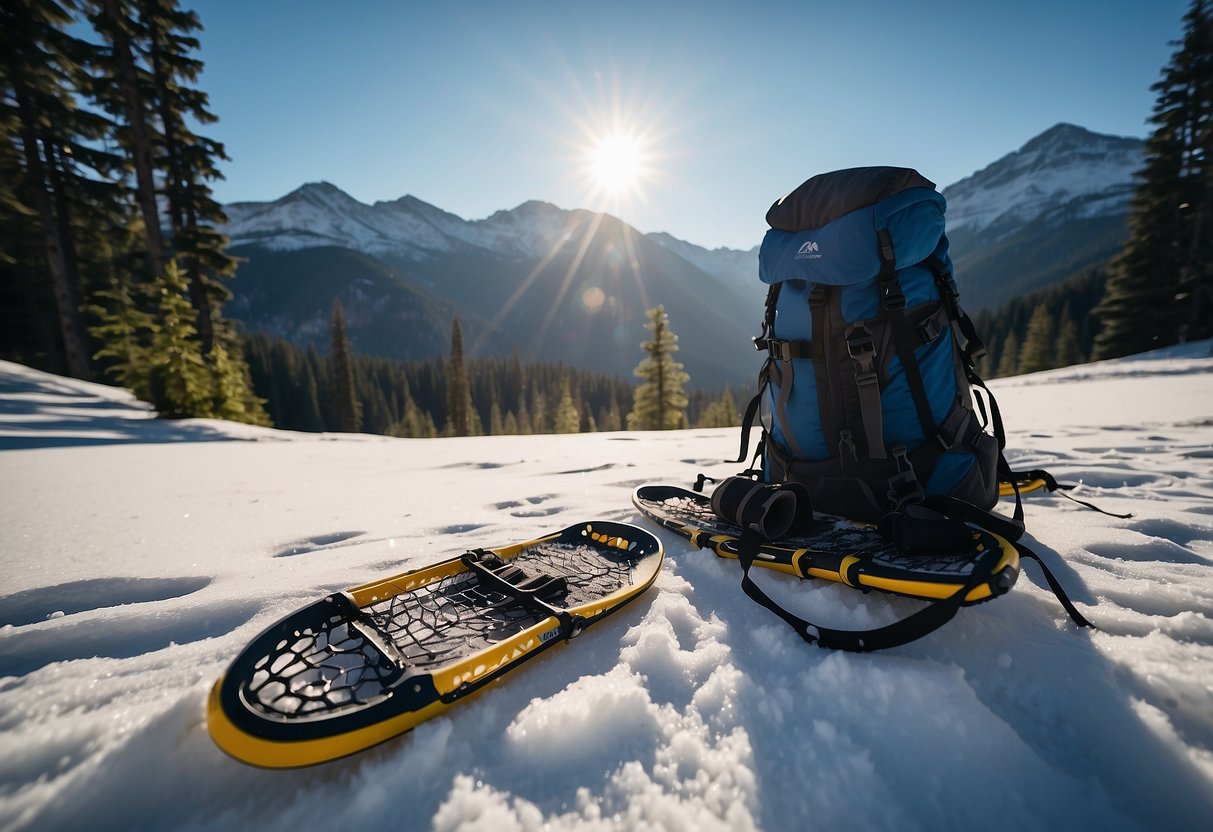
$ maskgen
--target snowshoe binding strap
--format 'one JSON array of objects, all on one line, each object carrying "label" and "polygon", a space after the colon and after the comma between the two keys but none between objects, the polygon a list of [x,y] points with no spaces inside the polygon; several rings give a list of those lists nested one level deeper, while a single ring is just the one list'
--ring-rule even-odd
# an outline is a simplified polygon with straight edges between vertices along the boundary
[{"label": "snowshoe binding strap", "polygon": [[565,638],[575,637],[584,629],[585,620],[555,605],[567,595],[569,585],[564,577],[540,574],[530,575],[520,568],[506,562],[491,550],[477,549],[466,552],[460,559],[477,577],[484,588],[505,596],[507,604],[516,604],[531,611],[555,617],[561,624],[561,635]]},{"label": "snowshoe binding strap", "polygon": [[897,511],[889,513],[882,518],[878,526],[879,533],[896,546],[899,552],[906,554],[925,554],[967,549],[971,546],[974,531],[963,522],[954,519],[938,511],[919,504],[907,504]]},{"label": "snowshoe binding strap", "polygon": [[969,524],[976,525],[1004,538],[1015,547],[1020,557],[1033,560],[1039,565],[1050,589],[1076,625],[1096,629],[1076,608],[1057,579],[1039,555],[1018,540],[1023,532],[1022,525],[954,498],[940,496],[929,498],[924,505],[910,506],[884,516],[878,528],[879,532],[898,547],[899,552],[914,555],[963,548],[968,545],[973,530]]}]

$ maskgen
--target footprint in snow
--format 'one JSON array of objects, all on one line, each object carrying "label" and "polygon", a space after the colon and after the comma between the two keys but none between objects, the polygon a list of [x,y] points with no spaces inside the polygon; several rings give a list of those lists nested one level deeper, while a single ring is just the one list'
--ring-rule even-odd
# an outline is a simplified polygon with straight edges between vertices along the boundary
[{"label": "footprint in snow", "polygon": [[275,558],[296,556],[334,547],[338,544],[360,536],[366,533],[365,531],[346,531],[314,536],[301,539],[287,544],[274,553]]},{"label": "footprint in snow", "polygon": [[55,617],[128,604],[162,601],[189,595],[202,589],[212,582],[212,577],[197,576],[173,578],[101,578],[77,581],[19,592],[0,598],[0,625],[24,626]]}]

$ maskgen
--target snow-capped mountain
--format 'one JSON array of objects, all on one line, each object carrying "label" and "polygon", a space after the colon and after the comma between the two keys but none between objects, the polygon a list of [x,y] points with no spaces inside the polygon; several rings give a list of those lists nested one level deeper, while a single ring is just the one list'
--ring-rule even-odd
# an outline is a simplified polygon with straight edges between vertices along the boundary
[{"label": "snow-capped mountain", "polygon": [[528,201],[511,210],[498,211],[486,219],[468,221],[410,195],[391,201],[379,201],[370,205],[362,203],[329,182],[319,182],[306,184],[273,202],[239,202],[224,207],[230,221],[224,230],[234,246],[251,245],[275,251],[289,251],[333,245],[399,261],[420,263],[470,248],[512,256],[539,256],[567,237],[572,214],[542,201]]},{"label": "snow-capped mountain", "polygon": [[[406,358],[437,354],[456,314],[476,331],[471,343],[489,353],[518,348],[528,357],[628,375],[636,363],[645,309],[663,302],[683,340],[683,358],[697,386],[717,386],[752,379],[753,354],[747,342],[761,320],[764,292],[757,282],[757,250],[707,249],[664,233],[643,234],[615,217],[531,201],[479,220],[466,220],[412,196],[365,205],[328,182],[310,183],[275,201],[229,204],[227,233],[246,262],[233,285],[235,317],[298,342],[324,342],[327,315],[335,296],[345,304],[355,348]],[[990,165],[942,190],[948,201],[948,229],[963,302],[973,312],[1064,281],[1106,261],[1122,244],[1134,173],[1143,161],[1141,140],[1097,134],[1071,124],[1058,124]]]},{"label": "snow-capped mountain", "polygon": [[952,233],[962,230],[996,240],[1014,233],[1026,223],[1040,219],[1065,220],[1125,212],[1131,194],[1133,174],[1141,167],[1143,145],[1141,140],[1094,133],[1076,125],[1061,123],[1038,135],[1019,149],[943,190],[948,202],[948,226]]},{"label": "snow-capped mountain", "polygon": [[1143,163],[1143,142],[1137,139],[1100,134],[1062,122],[983,169],[942,190],[948,203],[947,225],[963,299],[971,310],[996,306],[1017,295],[1054,285],[1105,261],[1119,249],[1126,232],[1125,219],[1135,183],[1134,174]]},{"label": "snow-capped mountain", "polygon": [[[756,376],[758,360],[749,342],[761,318],[763,292],[741,290],[741,275],[756,273],[756,263],[722,269],[709,252],[683,243],[680,252],[611,216],[533,201],[470,222],[412,197],[366,205],[328,183],[311,183],[271,203],[239,203],[228,207],[233,250],[246,260],[233,283],[232,314],[254,330],[266,330],[298,343],[324,343],[333,298],[341,299],[355,350],[406,359],[442,354],[451,318],[460,317],[472,354],[496,355],[517,349],[523,357],[627,376],[640,360],[646,309],[664,304],[685,349],[680,357],[698,387],[749,386]],[[715,264],[711,272],[696,263]]]}]

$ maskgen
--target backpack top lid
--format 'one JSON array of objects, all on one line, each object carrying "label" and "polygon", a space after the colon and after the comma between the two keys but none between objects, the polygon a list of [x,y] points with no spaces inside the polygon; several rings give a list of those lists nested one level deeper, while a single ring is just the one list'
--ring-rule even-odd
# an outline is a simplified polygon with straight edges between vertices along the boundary
[{"label": "backpack top lid", "polygon": [[879,166],[854,168],[821,174],[810,178],[790,193],[775,202],[766,214],[766,220],[772,229],[795,232],[821,228],[847,214],[912,188],[926,188],[934,190],[936,185],[911,168]]}]

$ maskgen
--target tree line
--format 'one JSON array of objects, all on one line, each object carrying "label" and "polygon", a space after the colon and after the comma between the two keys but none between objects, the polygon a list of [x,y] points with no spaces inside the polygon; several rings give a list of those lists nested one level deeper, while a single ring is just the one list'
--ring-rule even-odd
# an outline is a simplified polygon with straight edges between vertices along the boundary
[{"label": "tree line", "polygon": [[260,332],[246,336],[243,345],[253,384],[275,426],[292,430],[361,432],[408,437],[567,433],[672,427],[720,427],[738,424],[739,416],[732,392],[684,391],[687,376],[673,357],[677,343],[663,310],[650,310],[650,322],[660,317],[660,329],[646,349],[639,388],[618,377],[556,364],[525,362],[516,354],[498,358],[469,358],[464,355],[462,330],[457,319],[453,323],[450,355],[416,362],[357,354],[349,345],[342,306],[335,302],[330,325],[330,349],[323,355],[313,344],[305,348]]},{"label": "tree line", "polygon": [[217,120],[198,86],[198,16],[169,0],[8,0],[0,6],[0,327],[0,350],[6,357],[84,379],[108,375],[154,405],[162,417],[207,416],[264,424],[268,419],[253,390],[236,327],[221,314],[229,294],[222,281],[235,272],[236,260],[226,252],[227,239],[214,229],[227,221],[208,184],[221,176],[217,165],[227,158],[223,146],[195,131]]},{"label": "tree line", "polygon": [[1091,359],[1099,325],[1093,314],[1106,290],[1107,272],[1105,267],[1096,267],[1059,285],[1013,299],[995,311],[983,310],[975,317],[975,328],[988,349],[978,368],[983,378],[1003,377],[1083,363]]}]

